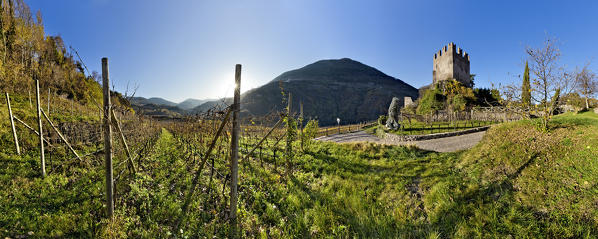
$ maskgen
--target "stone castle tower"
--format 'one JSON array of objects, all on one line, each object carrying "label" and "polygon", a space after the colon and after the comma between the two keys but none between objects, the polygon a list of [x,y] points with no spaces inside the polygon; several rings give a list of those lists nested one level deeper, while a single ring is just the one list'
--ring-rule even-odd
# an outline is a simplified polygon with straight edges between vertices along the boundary
[{"label": "stone castle tower", "polygon": [[446,46],[444,46],[441,50],[434,54],[433,65],[433,83],[436,84],[437,82],[446,80],[451,78],[455,79],[463,84],[468,87],[473,87],[473,83],[470,78],[470,59],[468,54],[460,48],[457,48],[455,44],[451,42]]}]

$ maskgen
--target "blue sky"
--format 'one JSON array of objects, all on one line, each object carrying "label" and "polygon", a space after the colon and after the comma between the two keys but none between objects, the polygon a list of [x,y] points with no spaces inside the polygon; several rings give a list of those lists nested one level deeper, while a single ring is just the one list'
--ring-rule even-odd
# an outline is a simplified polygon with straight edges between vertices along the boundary
[{"label": "blue sky", "polygon": [[46,33],[62,36],[66,44],[76,48],[90,69],[101,72],[101,57],[109,57],[111,78],[119,91],[123,91],[127,83],[139,85],[137,96],[151,97],[156,96],[177,102],[189,98],[215,98],[233,95],[234,64],[243,64],[242,92],[260,86],[286,71],[298,68],[322,59],[352,58],[417,87],[432,83],[432,61],[434,53],[452,41],[471,55],[471,73],[477,74],[476,86],[483,87],[513,81],[523,72],[524,50],[525,45],[539,46],[547,33],[561,40],[562,63],[571,69],[591,61],[591,69],[598,71],[598,1],[458,1],[296,0],[204,0],[161,0],[25,0],[33,11],[42,10]]}]

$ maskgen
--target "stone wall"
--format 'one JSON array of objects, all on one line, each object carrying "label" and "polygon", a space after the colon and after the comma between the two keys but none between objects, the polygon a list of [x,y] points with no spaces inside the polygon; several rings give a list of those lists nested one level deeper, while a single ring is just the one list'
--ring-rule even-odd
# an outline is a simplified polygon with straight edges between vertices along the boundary
[{"label": "stone wall", "polygon": [[487,130],[491,126],[482,126],[484,127],[479,127],[460,131],[448,132],[423,135],[400,135],[389,133],[385,133],[384,139],[394,142],[417,141],[422,140],[426,140],[440,138],[449,137],[467,134],[472,133],[479,132]]},{"label": "stone wall", "polygon": [[437,112],[433,114],[427,115],[420,115],[402,114],[403,120],[414,119],[421,122],[440,122],[455,121],[464,120],[487,121],[494,121],[503,122],[514,121],[522,119],[521,115],[512,112],[500,107],[489,107],[485,108],[479,108],[473,109],[469,111],[455,112],[451,112],[443,110]]}]

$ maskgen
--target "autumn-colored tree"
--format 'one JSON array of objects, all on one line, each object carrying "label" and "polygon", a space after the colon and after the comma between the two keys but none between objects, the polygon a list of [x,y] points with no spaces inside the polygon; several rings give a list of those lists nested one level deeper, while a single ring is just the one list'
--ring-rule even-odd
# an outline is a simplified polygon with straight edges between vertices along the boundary
[{"label": "autumn-colored tree", "polygon": [[45,35],[42,16],[39,11],[33,16],[27,4],[22,0],[0,0],[0,88],[8,92],[25,93],[30,89],[34,79],[40,79],[40,86],[45,92],[48,88],[52,92],[80,102],[84,104],[94,104],[101,101],[101,88],[93,80],[83,72],[82,63],[75,60],[66,47],[60,36]]},{"label": "autumn-colored tree", "polygon": [[447,99],[447,109],[451,111],[464,111],[467,105],[474,101],[475,97],[474,93],[472,88],[464,86],[462,83],[453,79],[451,79],[446,81],[445,86],[445,90],[444,94]]}]

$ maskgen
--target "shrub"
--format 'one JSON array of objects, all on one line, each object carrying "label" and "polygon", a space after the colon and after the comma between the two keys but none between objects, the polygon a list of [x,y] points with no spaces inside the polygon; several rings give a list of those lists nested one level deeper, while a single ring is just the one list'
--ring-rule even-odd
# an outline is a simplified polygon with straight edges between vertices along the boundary
[{"label": "shrub", "polygon": [[425,91],[418,105],[416,112],[419,114],[430,114],[435,112],[444,108],[445,97],[437,86],[432,88]]},{"label": "shrub", "polygon": [[378,125],[383,126],[385,125],[388,118],[386,115],[380,115],[377,121],[378,123]]},{"label": "shrub", "polygon": [[313,138],[315,138],[319,130],[319,125],[318,120],[311,119],[313,120],[308,121],[303,131],[303,134],[305,146],[307,146],[311,144]]}]

